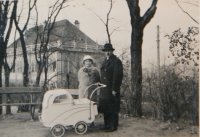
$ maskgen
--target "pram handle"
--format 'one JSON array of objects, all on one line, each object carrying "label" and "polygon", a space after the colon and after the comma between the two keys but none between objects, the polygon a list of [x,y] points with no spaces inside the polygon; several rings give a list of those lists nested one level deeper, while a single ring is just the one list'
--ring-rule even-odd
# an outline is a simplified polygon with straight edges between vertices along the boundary
[{"label": "pram handle", "polygon": [[98,87],[93,90],[89,98],[90,98],[91,101],[92,96],[94,93],[95,92],[99,89],[105,87],[106,87],[106,85],[101,83],[97,83],[98,85],[97,84]]},{"label": "pram handle", "polygon": [[[91,101],[92,103],[91,99],[94,93],[95,92],[99,89],[105,87],[106,87],[106,85],[101,83],[97,83],[90,85],[86,90],[86,92],[88,88],[94,85],[95,85],[99,86],[93,90],[89,98],[90,100],[90,115],[89,119],[91,119]],[[84,95],[85,97],[85,94]]]},{"label": "pram handle", "polygon": [[[85,95],[88,89],[92,86],[98,86],[98,87],[94,89],[91,95],[93,94],[93,92],[100,88],[106,87],[106,85],[98,82],[99,83],[95,83],[89,86],[85,89],[84,96],[85,98]],[[91,98],[90,97],[90,99],[91,99]]]}]

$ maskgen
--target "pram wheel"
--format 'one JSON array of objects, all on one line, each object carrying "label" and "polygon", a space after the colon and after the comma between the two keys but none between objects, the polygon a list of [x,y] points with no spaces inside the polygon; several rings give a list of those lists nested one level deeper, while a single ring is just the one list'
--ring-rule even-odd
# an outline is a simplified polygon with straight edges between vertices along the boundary
[{"label": "pram wheel", "polygon": [[78,122],[75,126],[75,132],[80,135],[81,135],[87,132],[87,127],[88,127],[86,123],[84,122]]},{"label": "pram wheel", "polygon": [[51,131],[53,136],[56,137],[62,137],[65,133],[65,127],[61,125],[55,125],[52,129]]}]

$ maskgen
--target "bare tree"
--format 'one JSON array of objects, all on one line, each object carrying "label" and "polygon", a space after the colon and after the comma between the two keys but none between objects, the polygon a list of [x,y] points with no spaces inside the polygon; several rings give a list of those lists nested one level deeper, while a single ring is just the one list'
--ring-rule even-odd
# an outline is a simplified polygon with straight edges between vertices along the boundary
[{"label": "bare tree", "polygon": [[[37,19],[36,21],[36,31],[37,33],[35,45],[35,58],[38,65],[38,68],[36,80],[36,86],[39,86],[40,80],[41,75],[44,68],[45,75],[44,86],[43,84],[44,92],[46,86],[48,69],[49,65],[50,65],[48,61],[49,57],[55,52],[59,50],[54,48],[53,49],[49,47],[49,43],[51,34],[55,24],[56,20],[57,17],[62,9],[66,7],[63,7],[66,0],[62,0],[60,3],[59,0],[57,0],[54,4],[53,6],[49,7],[49,10],[47,19],[43,27],[43,31],[41,32],[40,32]],[[37,15],[38,15],[37,9],[36,7],[36,9]],[[38,48],[38,43],[40,43],[40,44]],[[39,41],[40,39],[40,42]]]},{"label": "bare tree", "polygon": [[[13,20],[12,18],[13,14],[11,14],[11,18],[9,18],[9,13],[12,6],[11,6],[13,2],[5,1],[1,1],[0,4],[0,87],[2,87],[2,68],[4,64],[4,68],[6,66],[6,62],[4,62],[6,59],[6,51],[8,43],[10,37],[11,29],[12,31]],[[2,103],[2,95],[0,95],[0,103]],[[5,83],[6,86],[9,86],[7,81]],[[5,70],[5,74],[7,74],[6,71],[6,67]],[[7,75],[5,75],[5,78],[7,78]],[[10,111],[7,111],[7,113],[10,113]],[[6,29],[7,27],[8,25],[8,29]],[[1,114],[1,109],[0,112]],[[9,20],[9,24],[8,22]]]},{"label": "bare tree", "polygon": [[[4,59],[4,63],[5,79],[5,86],[8,87],[9,87],[9,80],[10,72],[14,69],[15,65],[16,55],[16,43],[14,43],[13,51],[14,53],[13,60],[13,64],[9,64],[12,66],[10,67],[7,61],[7,54],[5,55]],[[10,37],[11,30],[13,25],[14,15],[14,7],[13,10],[11,14],[9,25],[9,28],[6,36],[6,40],[5,45],[7,50],[8,41]],[[16,31],[15,33],[15,39],[16,37]]]},{"label": "bare tree", "polygon": [[[29,80],[28,76],[29,66],[27,55],[26,44],[24,36],[24,32],[26,31],[27,27],[28,24],[30,19],[31,11],[34,7],[37,1],[38,0],[34,0],[33,4],[32,5],[31,7],[31,0],[29,0],[28,9],[28,13],[26,21],[22,29],[19,26],[19,20],[17,18],[17,7],[18,1],[14,1],[14,12],[15,10],[14,14],[15,12],[14,17],[14,22],[17,30],[18,30],[20,38],[23,54],[24,64],[23,80],[23,86],[25,86],[25,88],[28,84]],[[18,18],[20,18],[19,16]]]},{"label": "bare tree", "polygon": [[114,1],[112,0],[110,0],[110,5],[109,10],[106,17],[106,21],[105,21],[93,10],[89,8],[88,9],[92,11],[100,20],[105,26],[106,27],[106,31],[108,39],[108,42],[111,43],[111,35],[116,31],[118,31],[121,26],[119,26],[115,28],[111,31],[110,32],[109,26],[109,22],[110,20],[114,20],[114,18],[110,18],[110,14],[112,10],[114,3]]},{"label": "bare tree", "polygon": [[[5,56],[4,61],[4,72],[5,74],[4,73],[5,77],[5,87],[9,87],[10,85],[10,81],[9,83],[10,78],[10,74],[13,69],[15,72],[15,65],[16,55],[17,43],[15,40],[13,47],[13,51],[14,55],[13,56],[13,60],[12,64],[9,65],[7,61],[7,55]],[[6,112],[7,114],[11,114],[11,111],[10,106],[7,106],[6,108]],[[11,100],[10,99],[10,94],[6,94],[7,98],[7,101]],[[15,30],[15,35],[14,40],[16,37],[16,32]],[[12,28],[11,26],[13,25],[9,25],[10,28]]]},{"label": "bare tree", "polygon": [[[6,29],[8,20],[8,15],[9,11],[10,3],[9,1],[1,1],[0,4],[0,87],[2,87],[2,67],[4,60],[6,52],[6,50],[8,39],[4,39],[7,38],[9,38],[8,36],[10,36],[9,33],[10,35],[11,27],[8,31],[8,33],[6,33]],[[8,35],[5,38],[5,33],[6,34]]]},{"label": "bare tree", "polygon": [[142,114],[141,104],[142,98],[142,51],[143,35],[143,31],[145,27],[150,21],[153,18],[157,8],[156,6],[158,0],[152,0],[152,3],[150,7],[141,18],[140,13],[139,0],[126,0],[127,2],[130,13],[132,29],[131,40],[131,45],[130,49],[131,53],[131,83],[132,89],[134,92],[136,96],[136,115],[141,116]]}]

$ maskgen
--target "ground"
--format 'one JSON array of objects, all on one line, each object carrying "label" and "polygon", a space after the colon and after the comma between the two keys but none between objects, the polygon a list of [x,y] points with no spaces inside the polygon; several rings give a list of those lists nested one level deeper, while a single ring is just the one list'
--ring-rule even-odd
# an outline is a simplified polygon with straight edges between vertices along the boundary
[{"label": "ground", "polygon": [[[108,133],[100,129],[100,128],[103,124],[103,118],[100,116],[95,119],[95,127],[91,128],[90,126],[88,130],[84,135],[77,135],[73,129],[68,129],[65,134],[64,137],[78,137],[76,136],[93,137],[97,136],[100,137],[198,137],[199,135],[199,127],[197,126],[192,126],[189,122],[179,121],[179,124],[175,123],[163,122],[149,118],[144,117],[140,118],[134,117],[125,117],[120,116],[118,131]],[[26,112],[17,113],[13,115],[1,115],[0,118],[0,136],[3,137],[52,137],[51,133],[49,129],[43,126],[43,124],[39,121],[37,117],[37,112],[35,116],[35,121],[31,122],[30,119],[30,114]]]}]

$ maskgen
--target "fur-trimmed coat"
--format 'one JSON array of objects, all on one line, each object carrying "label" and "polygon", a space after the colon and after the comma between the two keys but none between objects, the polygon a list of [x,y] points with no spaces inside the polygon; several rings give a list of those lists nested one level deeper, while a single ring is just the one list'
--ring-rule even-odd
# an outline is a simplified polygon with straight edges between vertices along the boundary
[{"label": "fur-trimmed coat", "polygon": [[[84,93],[87,87],[90,86],[90,85],[95,83],[100,82],[100,76],[99,72],[97,68],[93,66],[92,66],[89,68],[84,67],[80,68],[80,70],[78,72],[79,89],[79,98],[84,98]],[[89,98],[90,95],[92,91],[95,87],[90,88],[86,93],[85,96],[87,98]],[[96,102],[97,100],[97,93],[96,91],[93,95],[92,100]]]}]

